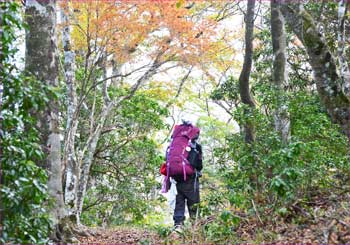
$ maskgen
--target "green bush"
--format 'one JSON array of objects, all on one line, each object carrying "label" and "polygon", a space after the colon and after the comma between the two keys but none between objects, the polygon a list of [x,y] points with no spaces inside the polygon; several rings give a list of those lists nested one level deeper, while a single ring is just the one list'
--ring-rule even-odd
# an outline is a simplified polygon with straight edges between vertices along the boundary
[{"label": "green bush", "polygon": [[[226,179],[225,182],[234,195],[228,198],[235,200],[238,193],[249,193],[253,197],[257,192],[270,197],[272,193],[275,198],[268,200],[275,204],[280,204],[308,194],[309,189],[328,187],[333,178],[333,172],[343,172],[350,169],[347,160],[347,149],[346,138],[341,132],[337,125],[332,124],[329,118],[324,111],[317,96],[303,92],[296,92],[290,102],[291,127],[292,137],[288,144],[283,144],[273,128],[272,118],[261,114],[255,117],[257,128],[257,141],[252,145],[247,145],[241,135],[237,134],[228,138],[228,147],[216,149],[216,154],[223,159],[234,159],[235,164],[223,168],[223,175]],[[237,109],[238,118],[243,115]]]},{"label": "green bush", "polygon": [[22,23],[16,18],[19,7],[17,3],[13,1],[1,1],[0,6],[4,12],[3,19],[5,35],[1,35],[4,54],[3,65],[1,71],[1,75],[4,86],[3,97],[3,101],[1,111],[2,122],[1,141],[2,147],[1,166],[2,172],[1,199],[3,211],[3,217],[2,222],[3,230],[1,240],[2,243],[44,243],[48,242],[48,234],[50,227],[50,222],[47,211],[44,207],[48,200],[47,189],[46,185],[47,177],[46,171],[36,164],[43,160],[44,156],[40,146],[39,131],[36,129],[37,121],[35,114],[40,112],[48,101],[48,89],[41,83],[23,75],[9,62],[13,58],[16,51],[13,47],[13,42],[15,39],[15,32],[22,27]]}]

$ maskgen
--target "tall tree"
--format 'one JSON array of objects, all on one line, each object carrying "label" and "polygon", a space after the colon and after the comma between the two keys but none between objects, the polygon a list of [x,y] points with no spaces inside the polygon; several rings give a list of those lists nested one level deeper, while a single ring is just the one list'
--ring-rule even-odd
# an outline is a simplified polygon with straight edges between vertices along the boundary
[{"label": "tall tree", "polygon": [[[254,18],[255,0],[247,0],[247,9],[245,17],[245,52],[243,66],[242,70],[239,77],[239,89],[242,102],[251,109],[245,111],[248,113],[252,113],[252,111],[255,107],[255,104],[250,92],[249,82],[252,65],[253,47],[254,22]],[[254,124],[249,118],[244,126],[245,137],[246,143],[253,143],[255,140],[255,129]]]},{"label": "tall tree", "polygon": [[[332,120],[341,126],[343,133],[350,139],[350,78],[344,76],[343,80],[339,75],[337,67],[336,60],[330,50],[324,38],[322,32],[318,31],[317,24],[312,17],[304,8],[303,3],[283,3],[281,6],[281,10],[285,18],[287,23],[303,44],[307,52],[310,59],[310,64],[313,70],[317,88],[321,100]],[[346,60],[343,60],[343,66],[348,66]]]},{"label": "tall tree", "polygon": [[118,97],[114,99],[109,98],[108,94],[104,92],[104,102],[102,110],[96,123],[93,129],[88,138],[87,143],[80,155],[79,159],[81,168],[80,172],[78,188],[77,193],[77,200],[76,213],[77,223],[80,224],[80,216],[82,211],[84,198],[85,197],[91,165],[94,157],[98,142],[101,136],[102,130],[109,115],[113,109],[117,109],[126,100],[131,98],[136,92],[140,87],[143,82],[146,81],[156,73],[158,68],[164,63],[158,59],[163,55],[161,51],[149,67],[149,68],[136,82],[131,88],[129,93],[124,96]]},{"label": "tall tree", "polygon": [[275,129],[279,134],[281,136],[282,142],[286,143],[290,137],[290,123],[288,111],[288,107],[286,105],[282,95],[284,90],[282,89],[287,82],[288,76],[286,66],[287,59],[286,44],[286,37],[284,25],[285,23],[284,18],[280,10],[280,5],[279,1],[275,0],[271,0],[271,31],[273,51],[274,56],[273,63],[273,74],[272,78],[275,90],[276,96],[276,109],[274,113],[274,117]]},{"label": "tall tree", "polygon": [[341,0],[338,4],[338,57],[339,71],[339,75],[341,80],[341,84],[349,83],[350,81],[350,73],[349,66],[346,60],[345,53],[346,43],[345,26],[346,14],[348,6],[348,1]]},{"label": "tall tree", "polygon": [[64,71],[67,88],[67,114],[66,129],[64,141],[63,158],[63,164],[65,168],[64,176],[65,175],[64,183],[65,185],[64,198],[65,204],[73,211],[76,204],[77,188],[79,176],[79,167],[75,150],[75,138],[79,122],[77,106],[77,99],[75,75],[75,54],[72,49],[71,34],[71,25],[68,16],[70,12],[70,9],[68,5],[68,1],[64,1],[62,5],[61,11],[62,23],[63,21],[62,39],[64,55]]},{"label": "tall tree", "polygon": [[[2,111],[3,101],[2,103],[3,93],[3,79],[4,71],[3,64],[4,60],[3,55],[3,18],[4,10],[2,4],[0,6],[0,79],[1,77],[0,86],[0,111]],[[0,161],[0,187],[4,186],[3,185],[3,180],[2,165],[2,161]],[[2,199],[1,197],[0,204],[0,223],[3,219],[3,204]],[[2,139],[2,124],[3,118],[2,113],[0,113],[0,136]],[[2,159],[2,154],[3,150],[2,147],[2,143],[0,146],[0,159]],[[2,237],[2,232],[3,228],[1,226],[0,233],[0,237]]]},{"label": "tall tree", "polygon": [[[105,124],[111,115],[111,111],[114,110],[133,95],[147,80],[157,72],[160,66],[167,62],[172,61],[178,63],[199,63],[201,55],[196,55],[208,49],[210,42],[202,42],[210,37],[213,22],[203,20],[196,22],[186,16],[191,15],[188,9],[177,6],[173,3],[165,1],[158,5],[151,4],[144,2],[138,4],[122,3],[112,1],[102,2],[95,1],[79,2],[73,1],[65,7],[68,13],[70,8],[74,8],[69,17],[73,27],[71,47],[78,52],[77,64],[82,66],[79,71],[83,75],[76,79],[79,89],[78,100],[75,113],[68,111],[67,127],[73,123],[79,120],[84,128],[84,119],[79,117],[83,115],[86,107],[89,111],[89,126],[88,134],[82,137],[79,145],[74,146],[74,140],[69,140],[69,137],[75,137],[74,127],[71,127],[73,133],[67,132],[63,159],[66,166],[66,176],[65,201],[74,207],[78,223],[86,191],[91,167],[99,140],[104,128],[116,128]],[[107,69],[111,62],[120,66],[126,63],[134,63],[136,54],[145,55],[151,61],[147,64],[123,75],[115,68],[111,76],[107,75]],[[142,70],[146,71],[135,82],[133,86],[122,83],[120,78],[129,75],[135,71],[139,72]],[[74,166],[73,159],[68,159],[76,154],[76,163],[79,173],[73,171],[69,175],[70,165]],[[117,90],[123,90],[129,94],[123,96],[119,95],[110,98],[110,94]],[[65,53],[68,46],[67,37],[64,45]],[[155,45],[157,49],[144,48]],[[71,98],[67,101],[72,105],[74,100]],[[91,93],[95,93],[94,97],[90,100]],[[101,70],[106,72],[101,78]],[[72,97],[73,93],[69,92],[68,96]],[[159,34],[159,30],[165,31]],[[84,60],[80,64],[78,60]],[[96,94],[103,99],[97,98]],[[68,33],[64,30],[66,37]],[[76,186],[74,180],[78,181]]]},{"label": "tall tree", "polygon": [[[40,81],[54,87],[58,87],[58,57],[56,41],[56,0],[50,0],[43,1],[37,0],[27,0],[26,3],[25,19],[28,26],[26,34],[26,42],[25,65],[26,70],[36,77]],[[49,175],[48,184],[49,193],[53,200],[53,205],[50,214],[56,227],[61,219],[65,216],[65,211],[63,199],[62,182],[61,147],[59,127],[59,105],[57,100],[53,100],[49,105],[47,109],[43,115],[39,115],[41,121],[42,143],[47,155],[46,167]],[[52,239],[57,239],[54,234]]]}]

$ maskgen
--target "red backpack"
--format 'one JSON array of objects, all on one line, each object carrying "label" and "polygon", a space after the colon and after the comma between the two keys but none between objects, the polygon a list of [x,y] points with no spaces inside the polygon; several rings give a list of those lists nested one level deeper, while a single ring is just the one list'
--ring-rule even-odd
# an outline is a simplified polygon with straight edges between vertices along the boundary
[{"label": "red backpack", "polygon": [[190,144],[193,139],[198,138],[200,131],[200,129],[190,124],[183,123],[185,124],[177,125],[175,127],[172,136],[172,140],[167,150],[166,158],[166,162],[162,165],[160,170],[163,175],[166,175],[163,186],[163,192],[167,192],[167,184],[169,181],[169,177],[179,176],[183,176],[184,180],[186,181],[187,176],[194,174],[194,169],[189,162],[187,158],[189,153],[191,149]]}]

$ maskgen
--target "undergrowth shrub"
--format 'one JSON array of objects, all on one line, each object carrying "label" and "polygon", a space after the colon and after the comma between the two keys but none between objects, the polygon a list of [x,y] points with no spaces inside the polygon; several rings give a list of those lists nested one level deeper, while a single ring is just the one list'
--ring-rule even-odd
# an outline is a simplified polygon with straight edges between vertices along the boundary
[{"label": "undergrowth shrub", "polygon": [[23,28],[23,24],[19,18],[20,7],[16,1],[1,1],[0,6],[3,12],[3,28],[5,35],[1,35],[2,49],[2,55],[1,78],[4,85],[3,95],[0,95],[1,115],[2,122],[0,135],[2,151],[1,160],[1,190],[2,232],[1,243],[37,244],[48,242],[48,236],[51,225],[47,209],[49,203],[47,189],[47,172],[41,167],[44,157],[40,144],[39,131],[37,127],[38,118],[34,115],[43,111],[49,100],[49,96],[53,96],[50,89],[44,84],[23,74],[13,63],[17,50],[14,44],[17,32]]}]

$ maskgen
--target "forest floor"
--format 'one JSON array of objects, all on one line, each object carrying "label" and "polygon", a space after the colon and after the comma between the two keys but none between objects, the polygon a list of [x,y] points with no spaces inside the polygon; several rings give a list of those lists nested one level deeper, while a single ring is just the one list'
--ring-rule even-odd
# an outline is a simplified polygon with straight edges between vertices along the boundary
[{"label": "forest floor", "polygon": [[218,243],[222,244],[233,243],[253,243],[257,244],[268,243],[287,243],[350,244],[350,192],[338,191],[337,192],[321,193],[314,193],[312,198],[307,201],[300,200],[295,202],[287,208],[286,214],[282,217],[269,212],[261,213],[256,212],[255,215],[248,215],[237,212],[237,215],[241,217],[240,224],[232,229],[234,236],[229,238],[222,238],[216,237],[215,241],[203,236],[202,227],[209,224],[216,218],[212,217],[200,221],[200,225],[194,228],[188,229],[184,229],[182,233],[173,231],[160,236],[159,232],[138,228],[118,228],[108,229],[96,228],[90,231],[95,236],[80,237],[81,244],[175,244],[214,244]]},{"label": "forest floor", "polygon": [[101,228],[91,228],[90,233],[95,235],[87,236],[81,236],[78,240],[83,244],[160,244],[159,238],[155,232],[151,232],[147,230],[139,228],[129,227],[131,228],[123,227],[118,227],[116,228],[105,229]]}]

